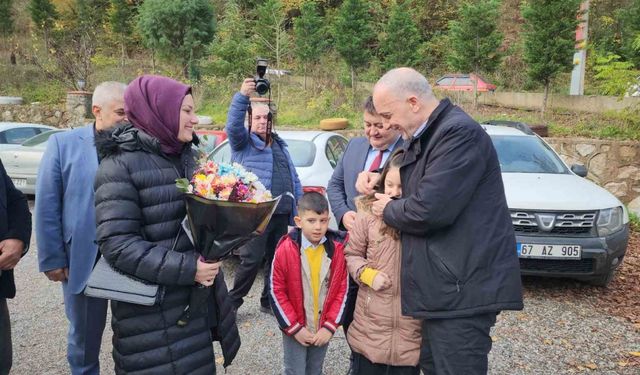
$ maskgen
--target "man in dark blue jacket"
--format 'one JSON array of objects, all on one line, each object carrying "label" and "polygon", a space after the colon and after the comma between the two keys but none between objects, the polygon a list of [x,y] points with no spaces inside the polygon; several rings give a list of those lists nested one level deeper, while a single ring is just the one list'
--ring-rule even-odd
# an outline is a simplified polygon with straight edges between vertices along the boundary
[{"label": "man in dark blue jacket", "polygon": [[7,175],[1,160],[0,162],[0,375],[8,374],[12,365],[12,348],[10,319],[6,299],[14,297],[16,292],[13,274],[13,270],[22,256],[26,254],[30,242],[31,232],[31,215],[26,198],[14,185]]},{"label": "man in dark blue jacket", "polygon": [[[487,358],[492,344],[489,332],[501,310],[518,310],[523,308],[520,274],[514,233],[506,201],[499,163],[490,138],[478,123],[447,99],[438,102],[425,77],[410,68],[399,68],[386,73],[374,87],[374,103],[385,125],[399,127],[405,139],[405,153],[401,174],[403,192],[402,199],[394,200],[383,194],[378,194],[372,210],[389,225],[401,231],[402,255],[402,313],[423,320],[423,337],[421,367],[427,374],[486,374],[488,366]],[[358,181],[359,190],[369,191],[375,178],[364,173]]]}]

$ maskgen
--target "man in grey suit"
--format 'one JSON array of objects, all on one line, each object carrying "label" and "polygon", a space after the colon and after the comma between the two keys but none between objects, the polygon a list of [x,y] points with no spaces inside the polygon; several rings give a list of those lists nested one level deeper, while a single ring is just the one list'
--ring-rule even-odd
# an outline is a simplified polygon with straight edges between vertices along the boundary
[{"label": "man in grey suit", "polygon": [[363,115],[365,136],[351,139],[328,184],[327,192],[332,211],[338,224],[349,231],[355,220],[355,208],[354,198],[359,195],[355,187],[357,179],[359,173],[365,171],[374,171],[382,168],[393,151],[401,147],[403,142],[399,130],[383,126],[382,118],[377,113],[373,104],[371,95],[365,102]]},{"label": "man in grey suit", "polygon": [[37,180],[35,213],[39,268],[52,281],[62,283],[66,315],[69,322],[67,357],[72,374],[99,374],[99,355],[102,336],[106,321],[107,300],[85,297],[83,290],[99,255],[97,250],[93,183],[99,162],[94,140],[97,133],[105,131],[126,120],[124,109],[124,91],[127,86],[119,82],[104,82],[96,87],[93,96],[92,111],[95,117],[95,123],[69,131],[55,134],[49,140],[40,166]]}]

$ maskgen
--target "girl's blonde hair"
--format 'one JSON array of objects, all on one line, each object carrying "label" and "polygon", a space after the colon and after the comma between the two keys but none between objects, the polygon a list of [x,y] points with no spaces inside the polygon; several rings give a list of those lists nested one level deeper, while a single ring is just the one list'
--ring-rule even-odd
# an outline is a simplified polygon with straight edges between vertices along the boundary
[{"label": "girl's blonde hair", "polygon": [[[355,202],[357,210],[360,211],[371,213],[371,205],[377,200],[375,197],[375,193],[384,193],[385,180],[390,169],[393,168],[400,168],[404,157],[404,149],[398,149],[390,156],[388,161],[384,167],[379,180],[374,188],[374,193],[369,195],[363,195],[356,198]],[[399,231],[387,225],[383,221],[381,225],[380,232],[381,236],[388,236],[395,240],[400,239]]]}]

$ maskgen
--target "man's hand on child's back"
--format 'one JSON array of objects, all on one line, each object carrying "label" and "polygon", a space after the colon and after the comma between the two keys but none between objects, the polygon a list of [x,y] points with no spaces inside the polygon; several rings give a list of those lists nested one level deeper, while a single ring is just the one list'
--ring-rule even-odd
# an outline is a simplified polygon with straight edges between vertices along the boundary
[{"label": "man's hand on child's back", "polygon": [[318,346],[323,346],[327,344],[332,337],[333,333],[327,329],[323,327],[316,333],[313,339],[313,345]]},{"label": "man's hand on child's back", "polygon": [[306,347],[307,347],[314,344],[315,337],[314,336],[306,327],[304,328],[303,328],[294,335],[294,338],[302,345]]},{"label": "man's hand on child's back", "polygon": [[385,273],[380,271],[376,275],[374,279],[371,287],[376,291],[380,291],[388,288],[392,285],[390,279]]}]

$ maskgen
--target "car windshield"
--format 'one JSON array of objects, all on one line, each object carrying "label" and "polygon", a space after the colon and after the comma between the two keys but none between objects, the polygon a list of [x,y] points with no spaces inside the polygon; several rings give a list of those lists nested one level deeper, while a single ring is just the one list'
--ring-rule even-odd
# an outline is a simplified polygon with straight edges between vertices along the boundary
[{"label": "car windshield", "polygon": [[41,145],[47,141],[51,135],[52,135],[61,131],[62,130],[50,130],[30,138],[22,143],[22,146],[31,147]]},{"label": "car windshield", "polygon": [[538,138],[534,136],[515,136],[493,135],[491,137],[498,156],[502,172],[505,173],[540,173],[563,174],[569,173],[566,167],[554,151],[547,145]]},{"label": "car windshield", "polygon": [[295,167],[307,167],[313,164],[316,152],[315,144],[311,141],[301,140],[285,140],[288,146],[288,150],[291,156],[291,158]]},{"label": "car windshield", "polygon": [[[313,164],[316,152],[315,144],[311,141],[301,140],[284,139],[288,146],[288,151],[295,167],[308,167]],[[229,143],[226,142],[213,152],[213,153],[209,158],[217,162],[222,162],[229,163],[231,160],[231,151]]]}]

